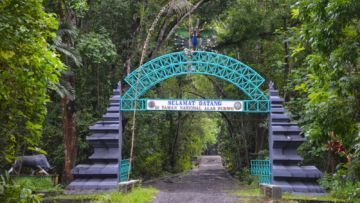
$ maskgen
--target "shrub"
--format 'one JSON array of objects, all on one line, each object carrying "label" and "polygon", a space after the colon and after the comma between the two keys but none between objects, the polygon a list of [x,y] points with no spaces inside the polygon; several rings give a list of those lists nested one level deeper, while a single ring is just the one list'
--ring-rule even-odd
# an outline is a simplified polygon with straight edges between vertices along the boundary
[{"label": "shrub", "polygon": [[41,202],[42,198],[40,195],[33,194],[32,190],[20,184],[15,184],[10,178],[9,174],[7,173],[4,175],[0,175],[0,188],[2,188],[0,196],[0,202],[29,203],[37,203]]},{"label": "shrub", "polygon": [[346,175],[344,170],[339,170],[338,172],[333,175],[325,173],[321,180],[320,179],[320,183],[324,189],[328,191],[332,197],[340,199],[344,199],[348,201],[349,202],[358,202],[360,199],[360,182],[354,182],[351,180],[347,179]]},{"label": "shrub", "polygon": [[137,162],[137,170],[141,169],[141,176],[146,179],[152,178],[153,177],[157,177],[161,175],[162,173],[162,157],[161,153],[153,153],[141,161],[143,162]]},{"label": "shrub", "polygon": [[13,177],[13,181],[15,185],[21,185],[32,190],[32,191],[41,192],[47,191],[45,192],[53,192],[60,191],[61,189],[60,185],[56,185],[54,186],[53,182],[51,179],[51,177]]},{"label": "shrub", "polygon": [[253,183],[254,182],[258,182],[257,179],[250,174],[250,170],[247,168],[242,168],[241,170],[235,173],[235,176],[242,182],[244,182],[248,184],[249,185]]}]

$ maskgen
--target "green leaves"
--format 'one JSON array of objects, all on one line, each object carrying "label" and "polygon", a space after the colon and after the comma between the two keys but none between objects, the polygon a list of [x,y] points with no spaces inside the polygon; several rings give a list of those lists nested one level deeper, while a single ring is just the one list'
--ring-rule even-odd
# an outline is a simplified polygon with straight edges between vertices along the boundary
[{"label": "green leaves", "polygon": [[12,161],[15,154],[28,145],[35,146],[37,145],[41,135],[42,125],[46,111],[45,105],[48,100],[47,94],[47,87],[58,83],[58,77],[63,68],[62,64],[55,53],[49,46],[47,42],[53,39],[55,35],[54,31],[57,29],[57,22],[53,15],[45,12],[43,10],[41,1],[33,0],[18,0],[14,1],[4,0],[0,5],[0,37],[2,40],[0,42],[0,105],[0,118],[1,122],[0,127],[0,136],[2,139],[0,146],[1,151],[6,153],[0,159],[2,163],[4,158],[8,161]]},{"label": "green leaves", "polygon": [[116,59],[115,58],[117,55],[115,46],[107,34],[99,34],[92,32],[82,35],[77,46],[80,53],[90,61],[95,64],[99,64],[107,62],[112,62]]},{"label": "green leaves", "polygon": [[66,2],[69,6],[72,9],[76,11],[78,17],[84,17],[85,13],[89,10],[89,6],[87,2],[87,0],[67,0]]},{"label": "green leaves", "polygon": [[[314,152],[329,142],[336,141],[343,144],[350,154],[354,153],[354,144],[359,132],[359,117],[360,111],[358,102],[360,85],[356,82],[360,77],[359,70],[359,42],[360,36],[358,28],[359,13],[354,11],[360,7],[360,2],[352,0],[340,0],[318,1],[304,0],[306,1],[298,1],[293,10],[297,14],[292,16],[302,23],[295,30],[296,37],[293,42],[296,48],[293,51],[293,56],[297,58],[299,65],[295,73],[292,78],[295,82],[295,88],[302,97],[299,101],[305,104],[305,108],[302,114],[301,119],[306,135],[309,136],[309,141],[316,148],[309,150]],[[321,153],[317,152],[318,157]]]}]

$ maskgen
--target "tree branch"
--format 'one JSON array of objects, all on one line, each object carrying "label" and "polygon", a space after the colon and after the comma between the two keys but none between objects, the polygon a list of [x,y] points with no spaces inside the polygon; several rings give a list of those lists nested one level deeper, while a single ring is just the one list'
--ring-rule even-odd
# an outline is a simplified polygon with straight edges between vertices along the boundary
[{"label": "tree branch", "polygon": [[191,14],[201,5],[207,1],[209,0],[201,0],[193,6],[186,14],[181,17],[178,21],[171,29],[163,42],[164,42],[168,41],[171,36],[172,36],[175,31],[175,30],[180,23],[182,23],[183,20]]}]

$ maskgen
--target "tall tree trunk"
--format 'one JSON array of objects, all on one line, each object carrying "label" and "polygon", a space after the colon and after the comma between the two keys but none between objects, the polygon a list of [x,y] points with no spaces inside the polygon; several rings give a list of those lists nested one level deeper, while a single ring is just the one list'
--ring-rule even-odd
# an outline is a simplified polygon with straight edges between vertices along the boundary
[{"label": "tall tree trunk", "polygon": [[171,136],[174,132],[174,121],[173,114],[168,112],[167,113],[167,119],[169,122],[169,129],[168,136],[165,137],[168,139],[165,139],[164,144],[168,149],[168,153],[166,159],[167,160],[166,164],[167,170],[172,170],[171,161],[171,157],[172,151]]},{"label": "tall tree trunk", "polygon": [[255,149],[255,153],[257,154],[262,150],[264,149],[264,145],[266,137],[265,127],[264,129],[261,124],[264,120],[262,116],[261,115],[257,115],[256,118],[257,122],[255,131],[256,131]]},{"label": "tall tree trunk", "polygon": [[125,61],[125,67],[126,75],[130,74],[131,70],[131,64],[132,60],[136,54],[138,50],[137,45],[137,37],[141,29],[140,30],[141,23],[140,25],[141,20],[140,17],[138,17],[136,10],[136,8],[132,8],[135,6],[133,4],[130,9],[130,10],[134,10],[133,12],[135,13],[132,18],[133,19],[131,27],[132,32],[131,35],[131,42],[127,47],[130,51],[127,55]]},{"label": "tall tree trunk", "polygon": [[171,151],[171,157],[170,161],[173,172],[174,171],[176,163],[176,151],[178,150],[176,150],[178,142],[178,140],[180,132],[180,127],[181,123],[180,125],[181,119],[181,112],[177,112],[177,126],[175,132],[175,137],[172,144]]},{"label": "tall tree trunk", "polygon": [[[288,40],[287,37],[284,41],[284,48],[285,54],[284,63],[285,61],[284,70],[284,79],[285,85],[287,85],[288,77],[290,69],[289,58],[289,51]],[[285,16],[283,19],[283,26],[285,35],[287,35],[287,20]],[[287,91],[285,91],[284,96],[285,101],[289,101],[289,95]]]},{"label": "tall tree trunk", "polygon": [[162,7],[161,9],[152,23],[150,28],[148,30],[147,35],[144,42],[141,54],[139,66],[140,67],[142,66],[145,58],[146,52],[147,54],[147,49],[151,36],[155,29],[161,17],[165,12],[168,9],[169,3]]},{"label": "tall tree trunk", "polygon": [[100,104],[100,75],[99,77],[100,73],[99,66],[97,63],[96,68],[96,72],[97,70],[96,75],[97,91],[97,101],[98,111],[101,109],[98,107],[102,106]]},{"label": "tall tree trunk", "polygon": [[267,130],[265,128],[261,127],[260,135],[260,139],[259,143],[260,141],[259,151],[266,149],[268,149],[268,147],[264,147],[264,144],[267,143]]},{"label": "tall tree trunk", "polygon": [[171,20],[171,17],[169,12],[166,16],[166,18],[163,24],[158,36],[157,41],[156,47],[150,52],[150,58],[154,58],[157,53],[159,50],[163,42],[166,29],[167,29],[169,24],[170,24]]},{"label": "tall tree trunk", "polygon": [[[66,95],[61,100],[62,105],[63,121],[64,150],[64,168],[62,182],[65,184],[71,183],[69,182],[72,181],[73,177],[70,170],[74,167],[76,158],[76,139],[75,114],[76,113],[75,108],[75,100],[74,102],[75,94],[73,98]],[[63,1],[63,9],[64,15],[60,18],[62,22],[66,22],[70,24],[75,27],[77,23],[77,19],[74,10],[66,5],[65,1]],[[75,89],[75,79],[74,74],[70,69],[63,73],[64,79],[68,82],[73,89]],[[74,43],[68,42],[71,47],[74,47]]]},{"label": "tall tree trunk", "polygon": [[[254,128],[255,134],[255,139],[253,140],[254,152],[256,155],[260,150],[260,146],[259,146],[260,144],[261,136],[259,132],[260,129],[259,124],[260,123],[256,123],[255,126],[255,130]],[[257,116],[256,117],[257,119]]]},{"label": "tall tree trunk", "polygon": [[[64,184],[68,184],[73,178],[71,171],[75,163],[76,157],[76,139],[75,116],[75,101],[70,99],[67,95],[62,98],[63,122],[64,145],[64,169],[63,182]],[[71,84],[72,87],[74,87],[74,77],[72,73],[66,76],[65,76],[67,81]]]},{"label": "tall tree trunk", "polygon": [[327,165],[327,171],[333,173],[336,171],[336,167],[338,163],[337,156],[335,153],[329,150],[328,152]]}]

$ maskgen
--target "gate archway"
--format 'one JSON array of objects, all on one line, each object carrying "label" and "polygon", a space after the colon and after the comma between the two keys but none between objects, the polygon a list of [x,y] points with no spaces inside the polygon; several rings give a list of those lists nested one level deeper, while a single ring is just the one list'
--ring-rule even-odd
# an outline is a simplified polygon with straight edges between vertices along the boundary
[{"label": "gate archway", "polygon": [[241,90],[249,99],[241,101],[243,104],[243,111],[252,113],[261,112],[269,112],[269,101],[267,96],[261,91],[260,87],[263,83],[266,80],[253,69],[245,64],[231,57],[216,53],[201,51],[187,52],[177,52],[161,56],[146,63],[128,75],[125,79],[130,88],[122,95],[121,104],[121,111],[133,111],[135,101],[137,102],[136,106],[138,111],[153,110],[148,107],[147,99],[140,98],[144,93],[152,87],[161,82],[167,79],[181,75],[192,74],[210,75],[226,81],[232,84]]},{"label": "gate archway", "polygon": [[[162,102],[157,99],[141,98],[144,93],[155,85],[169,78],[187,74],[197,74],[210,75],[232,83],[248,96],[249,100],[228,100],[222,104],[221,100],[210,100],[218,105],[230,105],[230,111],[256,113],[268,113],[269,141],[269,159],[271,174],[269,182],[273,185],[279,186],[282,190],[287,192],[318,193],[325,192],[317,183],[322,174],[315,166],[299,166],[302,159],[297,153],[297,149],[306,139],[301,135],[301,130],[285,113],[283,101],[276,90],[270,85],[268,98],[260,89],[265,79],[250,67],[235,59],[221,54],[201,51],[187,52],[177,52],[158,57],[146,63],[127,76],[124,80],[129,84],[129,88],[121,97],[121,84],[114,91],[114,95],[110,100],[110,104],[107,113],[103,115],[103,120],[90,127],[91,135],[87,137],[87,141],[94,147],[94,152],[89,158],[92,164],[79,164],[72,170],[75,180],[66,188],[70,190],[109,190],[118,188],[121,177],[121,157],[123,133],[122,118],[123,112],[134,111],[135,102],[137,111],[166,110],[153,108],[153,104],[149,106],[151,102]],[[176,99],[176,103],[170,99],[166,102],[172,104],[182,104],[187,102],[192,104],[210,101],[202,100],[186,100]],[[205,111],[229,111],[227,108],[213,108]],[[197,108],[197,110],[204,111],[204,109]]]}]

